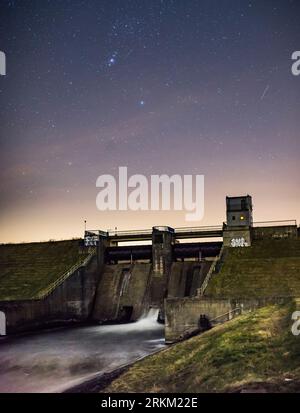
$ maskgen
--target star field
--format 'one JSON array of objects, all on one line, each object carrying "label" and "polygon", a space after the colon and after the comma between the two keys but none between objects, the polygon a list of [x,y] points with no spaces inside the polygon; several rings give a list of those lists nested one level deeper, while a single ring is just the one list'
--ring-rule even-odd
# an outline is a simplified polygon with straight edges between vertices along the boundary
[{"label": "star field", "polygon": [[7,75],[0,77],[0,161],[1,184],[0,211],[1,241],[14,241],[55,238],[81,235],[83,218],[93,227],[141,228],[159,224],[185,226],[184,214],[177,213],[135,214],[128,213],[104,214],[96,210],[96,178],[101,174],[117,172],[119,166],[128,166],[130,174],[205,174],[206,214],[200,225],[219,224],[224,218],[224,199],[226,195],[250,193],[254,199],[256,220],[300,218],[299,160],[300,150],[299,130],[300,78],[291,75],[291,53],[300,49],[300,4],[297,0],[250,1],[184,0],[66,0],[60,1],[2,0],[0,14],[0,49],[7,55]]}]

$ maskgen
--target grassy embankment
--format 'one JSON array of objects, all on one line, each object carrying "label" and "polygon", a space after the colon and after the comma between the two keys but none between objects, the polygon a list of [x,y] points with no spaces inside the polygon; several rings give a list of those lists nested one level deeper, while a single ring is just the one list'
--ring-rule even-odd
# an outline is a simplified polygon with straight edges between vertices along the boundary
[{"label": "grassy embankment", "polygon": [[286,296],[300,296],[300,239],[288,239],[284,240],[267,240],[254,242],[252,247],[246,248],[228,248],[225,252],[225,259],[220,272],[212,277],[205,294],[216,298],[220,297],[237,298],[271,297]]},{"label": "grassy embankment", "polygon": [[60,276],[75,264],[83,260],[85,256],[79,254],[78,240],[68,240],[70,241],[47,242],[36,243],[0,245],[0,301],[5,300],[22,300],[34,298],[38,292],[53,282]]}]

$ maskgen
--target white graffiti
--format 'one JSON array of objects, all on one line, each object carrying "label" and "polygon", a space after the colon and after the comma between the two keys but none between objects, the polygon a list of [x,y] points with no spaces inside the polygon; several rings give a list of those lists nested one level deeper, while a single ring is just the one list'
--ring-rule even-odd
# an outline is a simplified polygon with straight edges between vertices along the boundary
[{"label": "white graffiti", "polygon": [[84,245],[87,246],[97,246],[99,240],[97,235],[85,235],[84,240]]},{"label": "white graffiti", "polygon": [[247,241],[242,237],[243,238],[235,238],[231,240],[231,247],[248,247],[249,245]]}]

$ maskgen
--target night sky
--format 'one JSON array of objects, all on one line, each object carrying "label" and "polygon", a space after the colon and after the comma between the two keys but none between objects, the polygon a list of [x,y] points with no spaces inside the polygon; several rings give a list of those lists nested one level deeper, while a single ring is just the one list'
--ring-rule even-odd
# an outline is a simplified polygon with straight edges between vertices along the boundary
[{"label": "night sky", "polygon": [[87,219],[89,228],[118,229],[147,228],[155,225],[186,226],[185,212],[101,212],[96,209],[96,178],[102,174],[116,174],[119,166],[128,166],[128,174],[205,174],[205,215],[203,220],[192,225],[221,224],[225,218],[225,196],[250,193],[253,197],[255,221],[300,219],[299,157],[300,153],[300,76],[292,76],[291,69],[293,52],[300,49],[300,1],[284,0],[251,1],[241,0],[35,0],[0,0],[0,49],[7,54],[7,76],[0,76],[0,242],[58,239],[83,235],[83,220]]}]

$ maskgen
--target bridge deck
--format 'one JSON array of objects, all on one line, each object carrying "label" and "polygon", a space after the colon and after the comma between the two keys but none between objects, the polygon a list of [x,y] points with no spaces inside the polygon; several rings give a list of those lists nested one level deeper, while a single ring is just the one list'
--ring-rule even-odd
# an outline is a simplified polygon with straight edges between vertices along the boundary
[{"label": "bridge deck", "polygon": [[[223,226],[204,226],[202,227],[192,227],[174,228],[175,239],[179,239],[208,238],[219,237],[223,237]],[[114,240],[118,242],[143,241],[152,241],[152,229],[148,229],[146,230],[141,230],[119,231],[110,231],[106,232],[91,230],[88,231],[102,234],[107,236],[110,240]]]}]

